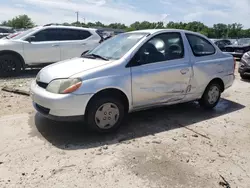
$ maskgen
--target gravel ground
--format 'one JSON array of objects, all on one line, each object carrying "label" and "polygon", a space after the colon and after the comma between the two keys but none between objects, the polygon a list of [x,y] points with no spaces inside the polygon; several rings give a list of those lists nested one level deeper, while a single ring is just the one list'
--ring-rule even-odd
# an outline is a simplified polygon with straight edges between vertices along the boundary
[{"label": "gravel ground", "polygon": [[[223,180],[220,175],[224,177],[233,188],[245,188],[250,187],[250,101],[249,97],[250,91],[250,82],[240,80],[238,74],[234,85],[222,95],[222,99],[214,111],[208,112],[204,111],[195,103],[188,103],[134,113],[130,115],[127,123],[116,133],[104,135],[88,132],[81,123],[60,123],[47,120],[34,112],[30,97],[0,91],[0,175],[0,187],[54,187],[58,188],[81,187],[105,188],[109,187],[134,188],[177,188],[186,187],[199,188],[224,187],[218,183]],[[30,83],[36,72],[25,72],[23,77],[14,79],[0,80],[0,89],[6,85],[29,90]]]}]

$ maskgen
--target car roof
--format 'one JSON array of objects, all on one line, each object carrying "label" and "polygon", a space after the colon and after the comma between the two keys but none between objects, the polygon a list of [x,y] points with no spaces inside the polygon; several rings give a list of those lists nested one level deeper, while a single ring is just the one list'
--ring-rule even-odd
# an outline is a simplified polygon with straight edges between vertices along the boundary
[{"label": "car roof", "polygon": [[148,33],[153,34],[161,32],[183,32],[193,34],[199,34],[199,33],[186,30],[176,29],[146,29],[144,30],[139,30],[129,32],[131,33]]},{"label": "car roof", "polygon": [[43,26],[43,28],[51,28],[49,27],[54,28],[58,28],[73,29],[82,29],[91,31],[95,31],[98,29],[92,28],[88,28],[73,26],[68,26],[54,25],[50,25],[48,26]]}]

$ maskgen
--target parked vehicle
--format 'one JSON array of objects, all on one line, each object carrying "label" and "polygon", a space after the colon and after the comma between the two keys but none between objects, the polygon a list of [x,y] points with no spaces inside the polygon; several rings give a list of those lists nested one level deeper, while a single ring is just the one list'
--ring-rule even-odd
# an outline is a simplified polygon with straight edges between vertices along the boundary
[{"label": "parked vehicle", "polygon": [[213,41],[215,44],[216,45],[223,51],[225,51],[225,46],[232,45],[231,41],[228,39],[214,39]]},{"label": "parked vehicle", "polygon": [[249,51],[245,53],[241,59],[239,66],[238,71],[239,72],[242,79],[245,79],[250,78],[250,51]]},{"label": "parked vehicle", "polygon": [[4,40],[8,40],[15,37],[23,32],[16,32],[12,33],[0,39]]},{"label": "parked vehicle", "polygon": [[17,74],[28,66],[37,66],[43,65],[47,63],[52,63],[71,58],[80,56],[82,52],[88,50],[92,49],[98,45],[102,38],[98,33],[96,29],[63,26],[45,25],[47,26],[37,27],[24,31],[13,37],[8,40],[0,40],[0,76],[8,76],[11,74]]},{"label": "parked vehicle", "polygon": [[4,26],[0,26],[0,39],[9,35],[10,34],[15,32],[15,30],[13,28]]},{"label": "parked vehicle", "polygon": [[42,69],[38,74],[35,81],[31,84],[31,93],[34,106],[37,111],[48,118],[58,120],[85,120],[88,126],[95,130],[102,132],[112,131],[118,128],[121,124],[127,113],[152,107],[186,102],[191,101],[198,100],[201,106],[207,109],[211,109],[215,107],[219,101],[222,92],[233,84],[235,62],[233,57],[229,54],[221,52],[218,47],[210,42],[208,38],[200,34],[183,30],[170,29],[168,30],[144,30],[125,33],[117,35],[110,39],[105,41],[97,47],[80,57],[50,65]]},{"label": "parked vehicle", "polygon": [[243,39],[239,39],[234,43],[236,44],[225,46],[225,50],[223,51],[228,52],[231,54],[235,57],[237,58],[241,58],[243,55],[245,53],[249,51],[250,51],[250,38],[241,38]]}]

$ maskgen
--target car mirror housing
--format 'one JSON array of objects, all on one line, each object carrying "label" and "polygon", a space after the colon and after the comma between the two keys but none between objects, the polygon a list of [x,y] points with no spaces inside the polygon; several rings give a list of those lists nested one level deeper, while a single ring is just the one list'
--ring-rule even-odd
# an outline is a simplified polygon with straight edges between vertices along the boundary
[{"label": "car mirror housing", "polygon": [[27,40],[30,44],[33,40],[34,42],[35,36],[29,36],[27,39]]}]

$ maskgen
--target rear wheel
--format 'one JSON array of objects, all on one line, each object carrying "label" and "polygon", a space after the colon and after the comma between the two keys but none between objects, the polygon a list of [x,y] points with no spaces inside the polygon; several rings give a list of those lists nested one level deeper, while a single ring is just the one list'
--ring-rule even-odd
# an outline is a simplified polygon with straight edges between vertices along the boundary
[{"label": "rear wheel", "polygon": [[221,84],[216,83],[212,83],[208,85],[202,97],[199,101],[199,103],[203,108],[207,109],[211,109],[215,107],[218,103],[220,99],[222,89],[220,85]]},{"label": "rear wheel", "polygon": [[20,74],[22,66],[21,67],[21,62],[19,58],[18,58],[14,55],[9,54],[5,54],[0,56],[0,75],[1,77],[16,76]]},{"label": "rear wheel", "polygon": [[99,98],[93,99],[88,106],[87,113],[87,123],[90,129],[103,133],[110,132],[114,131],[119,128],[123,121],[125,113],[124,106],[120,99],[113,98],[107,97],[103,97],[102,99],[101,95]]}]

